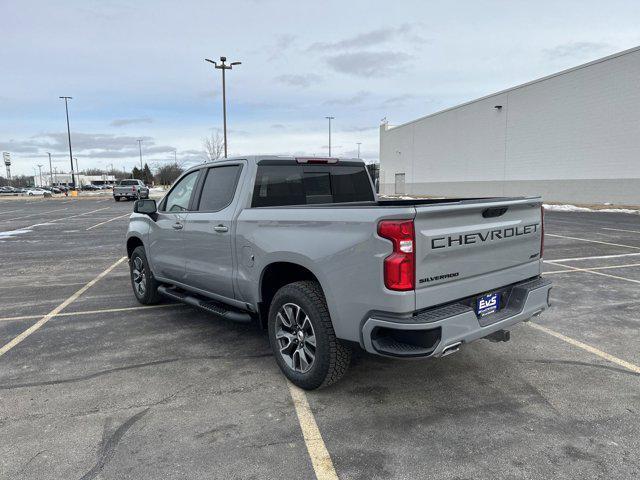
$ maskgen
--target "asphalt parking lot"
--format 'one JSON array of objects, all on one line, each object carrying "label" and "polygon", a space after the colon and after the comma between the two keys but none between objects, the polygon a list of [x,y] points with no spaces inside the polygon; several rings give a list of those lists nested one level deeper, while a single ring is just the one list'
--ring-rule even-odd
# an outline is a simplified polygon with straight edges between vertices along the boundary
[{"label": "asphalt parking lot", "polygon": [[509,343],[476,342],[441,360],[393,361],[358,353],[343,380],[328,389],[304,394],[289,388],[270,354],[267,336],[255,327],[225,322],[193,308],[167,303],[152,307],[140,307],[131,291],[122,242],[132,204],[98,196],[90,199],[0,200],[0,462],[0,478],[58,479],[261,478],[409,478],[469,479],[490,478],[639,478],[640,470],[640,214],[546,212],[546,274],[554,280],[553,307],[548,313],[514,329]]}]

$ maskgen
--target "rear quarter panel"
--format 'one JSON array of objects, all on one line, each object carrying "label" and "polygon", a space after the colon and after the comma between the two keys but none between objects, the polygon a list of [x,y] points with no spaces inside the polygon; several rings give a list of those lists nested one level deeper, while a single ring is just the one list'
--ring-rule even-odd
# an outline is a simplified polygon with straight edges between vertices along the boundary
[{"label": "rear quarter panel", "polygon": [[333,207],[328,208],[249,208],[242,211],[237,220],[235,241],[238,255],[237,288],[239,299],[254,304],[260,301],[260,286],[261,274],[268,265],[275,262],[292,262],[307,268],[317,277],[324,291],[336,334],[340,338],[355,341],[360,341],[360,324],[366,313],[372,310],[403,312],[413,311],[415,307],[415,292],[392,292],[384,288],[382,264],[384,259],[391,251],[391,243],[377,235],[377,223],[384,218],[412,219],[415,211],[412,207],[392,208],[368,207]]}]

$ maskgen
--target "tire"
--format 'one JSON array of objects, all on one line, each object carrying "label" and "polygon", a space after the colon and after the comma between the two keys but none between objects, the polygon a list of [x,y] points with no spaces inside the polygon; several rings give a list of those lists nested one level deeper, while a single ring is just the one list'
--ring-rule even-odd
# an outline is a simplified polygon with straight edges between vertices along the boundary
[{"label": "tire", "polygon": [[[351,357],[351,349],[336,338],[326,301],[319,283],[314,281],[300,281],[286,285],[277,291],[270,305],[268,321],[269,340],[277,363],[284,374],[292,383],[306,390],[311,390],[327,386],[339,380],[348,368]],[[294,326],[293,318],[297,319]]]},{"label": "tire", "polygon": [[116,202],[120,202],[121,198],[119,197],[114,197],[114,198]]},{"label": "tire", "polygon": [[[151,273],[145,252],[144,247],[139,246],[134,249],[131,255],[129,262],[130,268],[130,275],[132,287],[135,297],[141,304],[148,305],[157,304],[160,300],[160,295],[158,291],[159,284],[155,279]],[[143,288],[139,288],[142,283]]]}]

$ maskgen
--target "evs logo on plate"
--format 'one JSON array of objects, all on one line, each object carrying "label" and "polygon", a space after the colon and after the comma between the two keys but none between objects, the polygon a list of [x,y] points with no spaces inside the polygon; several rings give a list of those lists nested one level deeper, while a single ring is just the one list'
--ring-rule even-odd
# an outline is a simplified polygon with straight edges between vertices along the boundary
[{"label": "evs logo on plate", "polygon": [[490,294],[484,295],[477,299],[476,309],[476,313],[481,316],[484,316],[493,313],[499,309],[500,305],[500,298],[499,293],[494,293]]}]

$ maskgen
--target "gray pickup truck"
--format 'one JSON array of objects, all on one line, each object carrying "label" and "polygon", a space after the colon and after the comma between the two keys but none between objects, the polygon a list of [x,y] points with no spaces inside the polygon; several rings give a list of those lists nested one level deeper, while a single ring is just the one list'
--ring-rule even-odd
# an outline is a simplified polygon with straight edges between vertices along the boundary
[{"label": "gray pickup truck", "polygon": [[370,353],[396,358],[441,357],[457,351],[464,344],[482,338],[497,341],[509,340],[509,328],[548,309],[551,283],[542,277],[543,215],[540,198],[486,198],[402,200],[377,198],[363,161],[334,159],[255,156],[206,163],[186,171],[157,205],[155,200],[138,200],[131,215],[126,241],[133,291],[143,305],[158,302],[161,295],[204,309],[235,322],[255,322],[267,330],[276,361],[286,377],[301,388],[312,389],[334,383],[347,370],[352,349],[358,346]]},{"label": "gray pickup truck", "polygon": [[136,179],[126,179],[120,181],[113,189],[113,196],[116,202],[120,201],[123,198],[128,199],[144,199],[149,197],[149,189],[142,180]]}]

